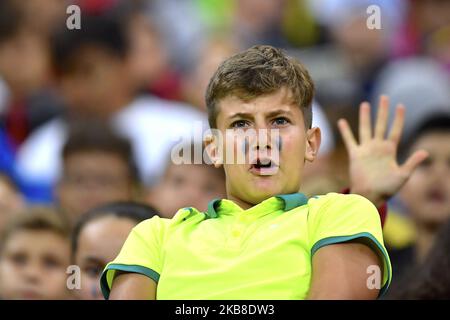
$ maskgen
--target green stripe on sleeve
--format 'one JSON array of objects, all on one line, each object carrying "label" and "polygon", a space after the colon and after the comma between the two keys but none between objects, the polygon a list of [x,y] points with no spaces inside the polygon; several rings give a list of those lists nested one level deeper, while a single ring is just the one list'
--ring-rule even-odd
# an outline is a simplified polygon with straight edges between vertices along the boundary
[{"label": "green stripe on sleeve", "polygon": [[158,283],[160,276],[157,272],[149,268],[143,266],[137,265],[113,264],[111,264],[106,267],[101,277],[100,283],[102,294],[107,301],[109,299],[110,289],[116,271],[121,271],[131,273],[135,273],[144,275],[148,277]]},{"label": "green stripe on sleeve", "polygon": [[347,242],[357,239],[364,238],[368,239],[375,244],[378,251],[382,253],[383,257],[384,272],[388,271],[387,272],[387,280],[381,289],[379,294],[379,298],[383,296],[386,292],[389,286],[391,281],[391,277],[390,262],[389,257],[385,249],[373,235],[367,232],[362,232],[364,233],[360,233],[348,236],[338,236],[325,238],[318,241],[314,244],[311,250],[311,257],[316,253],[318,249],[328,245]]}]

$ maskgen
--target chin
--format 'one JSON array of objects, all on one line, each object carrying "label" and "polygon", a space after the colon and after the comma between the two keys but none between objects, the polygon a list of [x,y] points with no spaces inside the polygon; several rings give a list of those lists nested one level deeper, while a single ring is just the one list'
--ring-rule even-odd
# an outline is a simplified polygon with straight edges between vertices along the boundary
[{"label": "chin", "polygon": [[280,186],[271,185],[265,184],[267,185],[255,185],[252,187],[252,191],[251,193],[255,203],[259,203],[267,199],[281,194],[287,193],[283,191],[283,188],[278,187]]}]

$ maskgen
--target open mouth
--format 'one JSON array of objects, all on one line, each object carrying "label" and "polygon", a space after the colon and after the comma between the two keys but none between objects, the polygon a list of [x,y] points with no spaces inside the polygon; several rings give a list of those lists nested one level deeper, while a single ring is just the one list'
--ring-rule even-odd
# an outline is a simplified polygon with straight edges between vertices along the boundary
[{"label": "open mouth", "polygon": [[444,193],[442,191],[438,190],[432,190],[427,193],[427,199],[435,203],[443,203],[446,201],[446,197]]},{"label": "open mouth", "polygon": [[250,171],[254,174],[259,175],[272,175],[276,174],[279,168],[279,166],[272,160],[267,158],[265,159],[261,159],[257,158],[252,165],[251,163]]}]

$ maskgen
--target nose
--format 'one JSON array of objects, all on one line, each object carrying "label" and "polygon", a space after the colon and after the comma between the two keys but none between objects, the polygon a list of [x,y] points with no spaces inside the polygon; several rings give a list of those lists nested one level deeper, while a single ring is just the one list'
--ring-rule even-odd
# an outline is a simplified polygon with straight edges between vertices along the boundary
[{"label": "nose", "polygon": [[255,137],[251,137],[250,142],[246,140],[247,144],[245,150],[256,150],[260,151],[266,150],[270,150],[275,149],[273,150],[281,151],[282,141],[278,130],[274,129],[268,129],[263,131],[259,131]]},{"label": "nose", "polygon": [[38,265],[34,263],[29,263],[24,269],[24,273],[23,275],[26,282],[36,284],[40,282],[40,277],[42,273],[41,272]]}]

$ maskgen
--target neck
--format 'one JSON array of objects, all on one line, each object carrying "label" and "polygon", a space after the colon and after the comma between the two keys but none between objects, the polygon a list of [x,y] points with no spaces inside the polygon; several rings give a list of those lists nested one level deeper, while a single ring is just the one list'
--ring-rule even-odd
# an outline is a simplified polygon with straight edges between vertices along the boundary
[{"label": "neck", "polygon": [[112,100],[115,102],[110,104],[110,108],[107,110],[108,114],[108,116],[112,116],[113,115],[127,106],[132,102],[132,96],[128,94],[125,94],[118,97],[115,97],[117,98]]},{"label": "neck", "polygon": [[231,200],[232,201],[238,205],[243,209],[246,210],[255,205],[250,203],[249,203],[242,200],[236,197],[231,194],[227,194],[227,199]]}]

